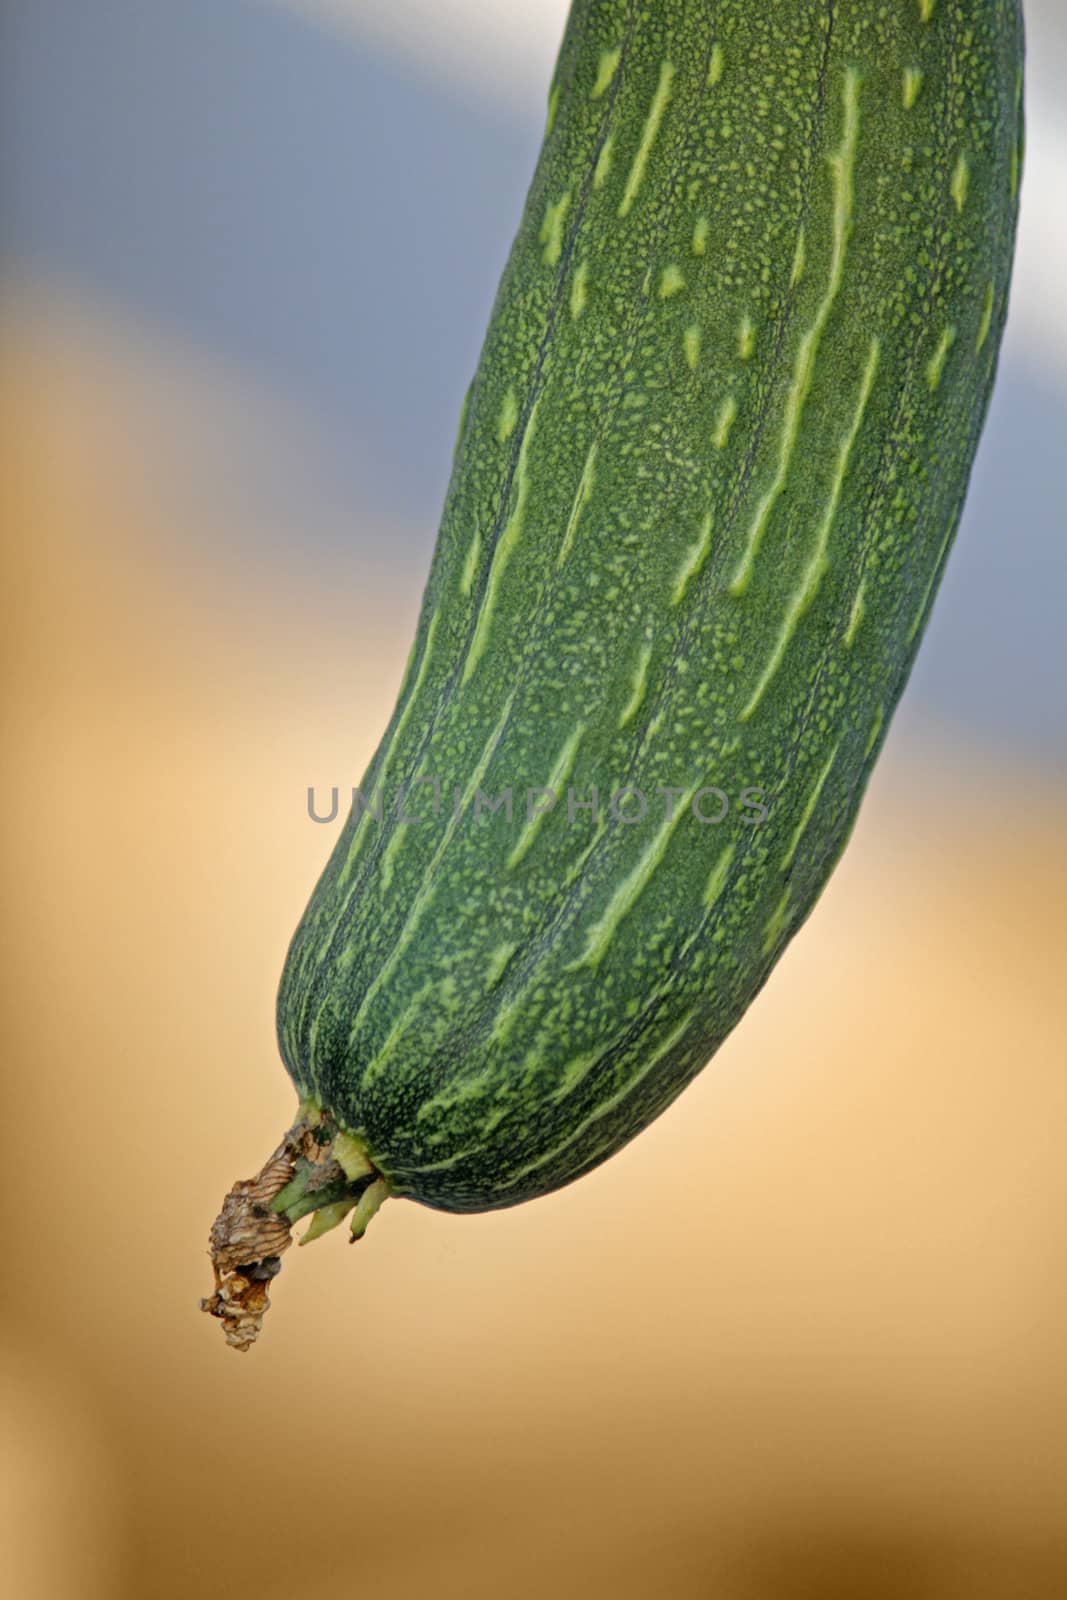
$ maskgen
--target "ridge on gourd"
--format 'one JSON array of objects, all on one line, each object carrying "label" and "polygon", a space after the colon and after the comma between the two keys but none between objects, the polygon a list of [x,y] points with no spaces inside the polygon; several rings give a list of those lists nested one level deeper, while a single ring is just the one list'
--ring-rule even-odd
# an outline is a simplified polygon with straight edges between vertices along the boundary
[{"label": "ridge on gourd", "polygon": [[356,1237],[387,1194],[457,1213],[513,1205],[573,1181],[619,1149],[677,1097],[741,1016],[817,898],[844,846],[917,649],[961,511],[1006,319],[1022,155],[1022,23],[1018,0],[790,0],[574,0],[552,82],[547,133],[461,420],[451,479],[411,656],[394,713],[289,949],[278,997],[279,1048],[301,1099],[298,1119],[260,1178],[234,1190],[212,1236],[217,1292],[208,1305],[242,1349],[255,1334],[282,1239],[299,1216],[315,1213],[307,1239],[351,1216]]}]

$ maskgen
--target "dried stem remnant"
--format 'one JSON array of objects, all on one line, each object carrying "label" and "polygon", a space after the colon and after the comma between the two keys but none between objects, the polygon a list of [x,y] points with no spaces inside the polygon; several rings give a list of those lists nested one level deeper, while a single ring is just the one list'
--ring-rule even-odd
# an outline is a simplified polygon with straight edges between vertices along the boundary
[{"label": "dried stem remnant", "polygon": [[330,1161],[328,1148],[324,1153],[311,1125],[305,1120],[296,1122],[257,1175],[251,1180],[238,1180],[227,1195],[210,1232],[209,1245],[215,1280],[215,1293],[201,1301],[201,1309],[220,1320],[228,1346],[246,1352],[255,1342],[270,1304],[267,1285],[281,1269],[281,1255],[292,1242],[292,1224],[288,1218],[271,1208],[275,1199],[292,1180],[301,1156],[308,1162]]},{"label": "dried stem remnant", "polygon": [[352,1238],[360,1238],[390,1188],[371,1162],[360,1139],[340,1131],[332,1118],[309,1102],[303,1102],[299,1118],[254,1179],[238,1181],[229,1192],[211,1229],[209,1241],[216,1292],[201,1301],[201,1309],[220,1320],[228,1345],[242,1352],[250,1349],[258,1336],[269,1304],[268,1285],[281,1269],[281,1255],[292,1242],[292,1226],[303,1217],[314,1214],[301,1244],[320,1237],[352,1213]]}]

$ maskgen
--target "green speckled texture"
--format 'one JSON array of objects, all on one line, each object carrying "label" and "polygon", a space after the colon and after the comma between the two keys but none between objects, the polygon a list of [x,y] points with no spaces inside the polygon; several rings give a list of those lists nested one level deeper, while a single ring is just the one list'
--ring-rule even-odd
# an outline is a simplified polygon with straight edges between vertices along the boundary
[{"label": "green speckled texture", "polygon": [[[384,820],[353,811],[292,942],[279,994],[279,1042],[293,1082],[362,1139],[395,1193],[458,1212],[513,1204],[567,1183],[609,1156],[673,1101],[739,1019],[818,896],[843,848],[919,642],[959,517],[990,391],[1008,299],[1022,148],[1022,22],[1017,0],[649,0],[575,0],[553,80],[548,131],[463,417],[449,490],[407,678],[362,790],[384,794]],[[723,790],[730,810],[717,826],[698,822],[687,801],[703,785]],[[628,785],[648,798],[644,821],[616,822],[607,800]],[[560,803],[528,827],[527,788],[559,787]],[[428,784],[410,794],[408,823],[396,817],[397,785],[439,779],[440,814]],[[476,790],[493,799],[511,787],[516,808],[473,815]],[[586,798],[597,787],[601,816],[567,811],[567,788]],[[745,788],[765,791],[766,823],[740,804]]]}]

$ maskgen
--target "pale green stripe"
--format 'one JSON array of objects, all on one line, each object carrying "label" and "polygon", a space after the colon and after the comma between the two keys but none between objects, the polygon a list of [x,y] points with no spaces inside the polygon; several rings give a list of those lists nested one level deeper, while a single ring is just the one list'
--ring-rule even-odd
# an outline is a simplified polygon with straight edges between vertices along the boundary
[{"label": "pale green stripe", "polygon": [[680,604],[690,581],[702,570],[710,550],[712,530],[712,516],[710,512],[704,516],[698,540],[689,548],[677,575],[671,601],[672,607]]},{"label": "pale green stripe", "polygon": [[986,343],[991,327],[995,301],[995,287],[992,282],[988,285],[982,317],[976,341],[975,349],[976,353],[980,353]]},{"label": "pale green stripe", "polygon": [[787,869],[792,863],[802,839],[817,805],[821,794],[835,760],[840,744],[839,739],[835,744],[816,781],[808,797],[803,812],[793,835],[788,849],[780,864],[782,870]]},{"label": "pale green stripe", "polygon": [[567,190],[558,201],[547,206],[538,241],[544,245],[542,259],[544,264],[550,266],[557,265],[563,252],[564,232],[564,222],[571,203],[571,193]]},{"label": "pale green stripe", "polygon": [[828,286],[812,325],[801,340],[790,390],[786,401],[784,426],[775,478],[761,500],[747,534],[743,555],[730,584],[732,594],[741,595],[746,589],[770,516],[784,489],[790,473],[805,405],[810,391],[819,344],[842,285],[846,250],[852,226],[853,204],[853,179],[859,127],[859,79],[855,69],[848,69],[844,79],[844,130],[841,146],[831,159],[835,192],[832,253]]},{"label": "pale green stripe", "polygon": [[736,852],[736,846],[731,842],[723,850],[713,868],[704,892],[703,903],[706,910],[710,910],[718,899],[726,883],[728,873]]},{"label": "pale green stripe", "polygon": [[599,61],[597,78],[591,93],[591,98],[596,99],[601,97],[609,87],[617,70],[621,56],[621,49],[602,50]]},{"label": "pale green stripe", "polygon": [[476,524],[472,540],[468,552],[461,577],[460,590],[465,597],[470,595],[479,566],[481,550],[481,538],[480,529]]},{"label": "pale green stripe", "polygon": [[540,401],[539,396],[531,410],[520,449],[516,471],[515,500],[514,508],[497,543],[493,556],[485,592],[462,676],[464,683],[471,677],[486,647],[504,571],[520,538],[529,491],[529,477],[527,465],[528,450],[534,433],[536,417]]},{"label": "pale green stripe", "polygon": [[595,482],[595,469],[598,447],[598,443],[594,440],[589,449],[569,516],[567,525],[557,561],[557,568],[562,567],[572,546],[580,517],[589,498]]},{"label": "pale green stripe", "polygon": [[959,156],[952,176],[950,188],[958,212],[962,214],[965,205],[969,187],[970,173],[969,163],[965,154],[961,152]]},{"label": "pale green stripe", "polygon": [[936,392],[940,385],[947,357],[956,340],[957,330],[953,325],[943,331],[936,350],[926,367],[927,384],[931,392]]},{"label": "pale green stripe", "polygon": [[879,340],[873,339],[862,382],[858,402],[851,426],[842,440],[826,511],[817,534],[813,551],[801,580],[790,602],[769,660],[747,704],[739,716],[742,723],[750,718],[778,670],[801,619],[813,602],[829,563],[828,552],[831,533],[837,514],[850,460],[870,397],[879,360]]},{"label": "pale green stripe", "polygon": [[907,635],[907,641],[909,645],[913,642],[925,618],[932,591],[940,575],[945,555],[956,528],[959,512],[953,513],[941,543],[936,562],[924,590],[920,607]]},{"label": "pale green stripe", "polygon": [[640,144],[633,160],[618,213],[620,217],[625,217],[631,209],[645,174],[650,154],[659,130],[670,96],[672,83],[676,70],[672,63],[665,61],[661,66],[658,84],[645,123]]},{"label": "pale green stripe", "polygon": [[631,696],[620,717],[617,726],[620,730],[629,724],[639,709],[645,697],[647,689],[647,671],[652,655],[652,645],[646,644],[641,647],[631,681]]},{"label": "pale green stripe", "polygon": [[[569,777],[580,741],[584,731],[584,724],[579,724],[572,732],[562,746],[546,786],[558,798],[561,787]],[[522,861],[534,842],[549,811],[539,811],[528,819],[507,862],[508,870],[513,869]]]},{"label": "pale green stripe", "polygon": [[859,585],[853,600],[848,623],[844,638],[844,644],[846,648],[850,648],[865,614],[865,596],[867,579],[864,575]]},{"label": "pale green stripe", "polygon": [[[697,1013],[697,1008],[692,1008],[648,1059],[640,1070],[591,1114],[555,1148],[510,1175],[506,1187],[510,1186],[520,1179],[549,1164],[625,1102],[663,1059],[671,1052],[688,1029]],[[570,1083],[566,1092],[572,1092],[581,1078],[587,1076],[592,1067]],[[592,1065],[609,1052],[605,1050],[595,1054]],[[599,1147],[589,1154],[592,1158],[599,1153]],[[554,1098],[562,1098],[562,1092],[558,1090]],[[612,1139],[604,1148],[609,1148],[615,1143]]]},{"label": "pale green stripe", "polygon": [[581,261],[576,268],[572,281],[569,304],[572,318],[577,319],[584,311],[587,301],[588,275],[588,261]]},{"label": "pale green stripe", "polygon": [[718,411],[713,439],[716,449],[721,450],[725,448],[738,413],[738,405],[736,399],[732,396],[728,396],[722,403]]},{"label": "pale green stripe", "polygon": [[[435,613],[428,624],[425,646],[418,671],[391,738],[376,780],[376,790],[384,795],[384,780],[390,769],[393,756],[417,699],[427,671],[439,615]],[[371,823],[371,811],[366,811],[362,816],[353,837],[347,857],[338,879],[338,888],[343,887],[349,878]],[[324,959],[330,942],[329,937],[320,943],[318,961]],[[341,917],[347,911],[350,895],[343,902]]]},{"label": "pale green stripe", "polygon": [[[508,1189],[518,1180],[548,1165],[598,1123],[623,1104],[679,1041],[698,1012],[693,1008],[648,1059],[635,1075],[555,1147],[509,1175],[507,1182],[495,1187]],[[484,1151],[484,1140],[438,1162],[401,1170],[404,1178],[449,1170]],[[603,1058],[617,1044],[617,1040],[584,1058],[593,1062]],[[494,1125],[501,1119],[497,1112],[494,1116]],[[558,1089],[554,1098],[561,1098]]]},{"label": "pale green stripe", "polygon": [[673,815],[665,818],[638,863],[615,891],[603,915],[589,930],[586,948],[581,957],[571,965],[571,970],[585,966],[597,966],[606,952],[616,931],[650,882],[666,851],[672,834],[687,811],[698,786],[693,786]]},{"label": "pale green stripe", "polygon": [[[357,1036],[361,1019],[378,992],[391,975],[401,957],[411,942],[422,918],[429,906],[437,889],[437,868],[477,790],[481,785],[493,754],[510,716],[517,689],[513,689],[506,701],[500,718],[485,745],[464,792],[459,806],[453,810],[440,842],[427,868],[421,885],[414,897],[391,953],[369,985],[353,1018],[349,1033],[350,1041]],[[363,1081],[368,1079],[365,1071]]]},{"label": "pale green stripe", "polygon": [[769,954],[787,927],[791,895],[790,889],[786,888],[764,928],[764,937],[761,951],[765,956]]}]

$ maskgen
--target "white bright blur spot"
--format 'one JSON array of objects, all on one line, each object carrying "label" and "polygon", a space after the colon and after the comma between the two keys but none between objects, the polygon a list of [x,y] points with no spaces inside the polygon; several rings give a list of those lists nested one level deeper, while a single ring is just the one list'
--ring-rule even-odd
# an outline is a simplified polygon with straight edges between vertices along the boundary
[{"label": "white bright blur spot", "polygon": [[542,108],[569,7],[567,0],[443,0],[279,0],[308,17],[404,55],[426,71],[525,114]]},{"label": "white bright blur spot", "polygon": [[1008,337],[1010,346],[1018,344],[1029,363],[1053,369],[1061,376],[1067,376],[1067,210],[1063,207],[1065,175],[1067,171],[1067,122],[1052,114],[1048,105],[1031,98],[1028,116],[1027,147],[1022,206]]}]

